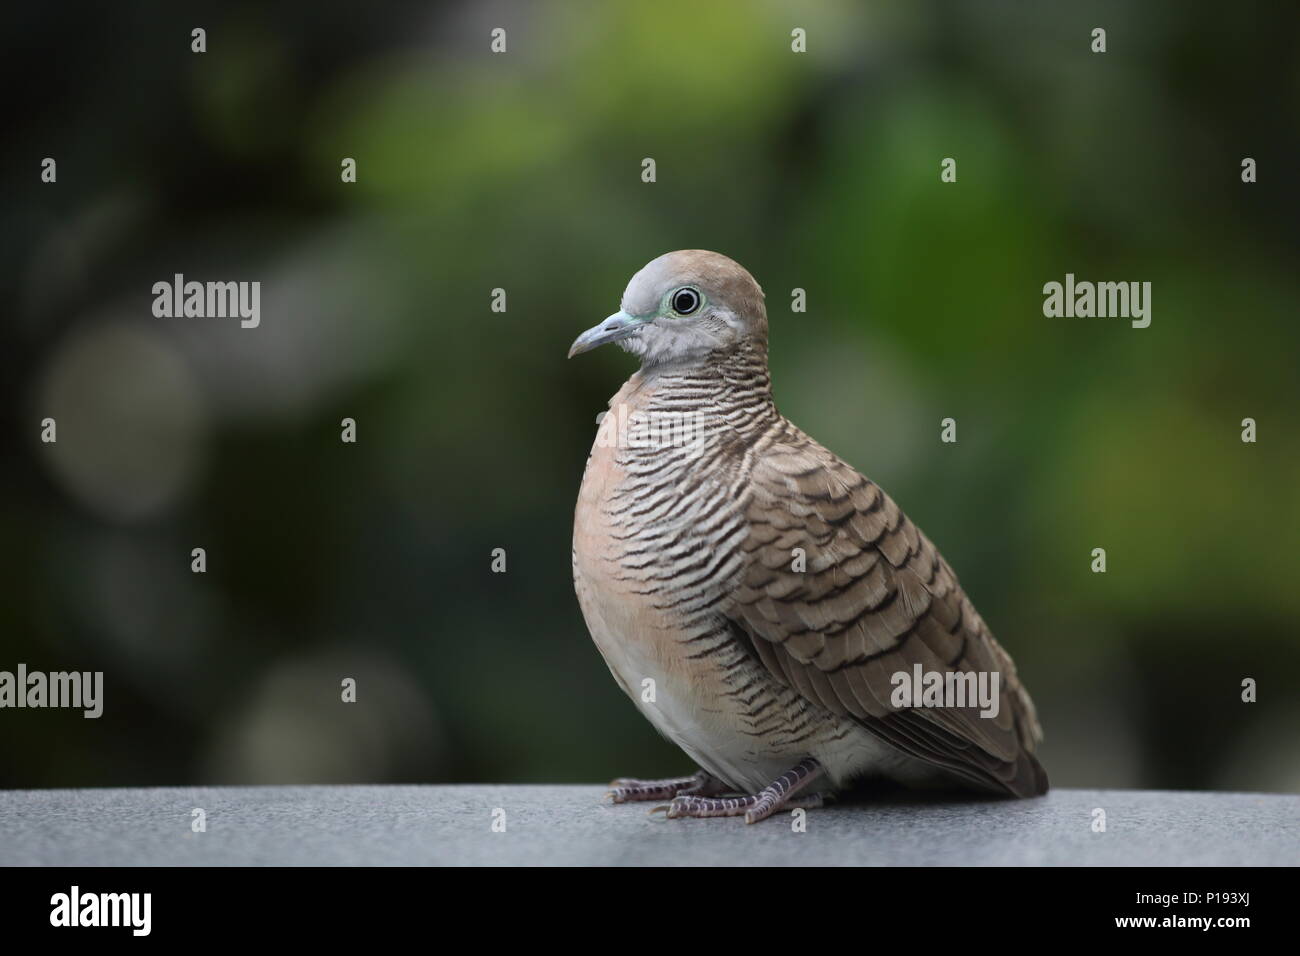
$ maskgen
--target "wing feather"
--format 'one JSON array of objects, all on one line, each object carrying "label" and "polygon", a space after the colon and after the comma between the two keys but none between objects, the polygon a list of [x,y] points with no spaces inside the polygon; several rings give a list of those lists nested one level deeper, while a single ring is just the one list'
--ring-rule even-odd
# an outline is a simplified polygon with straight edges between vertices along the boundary
[{"label": "wing feather", "polygon": [[[879,487],[790,425],[789,434],[754,457],[747,510],[751,531],[744,546],[750,560],[727,612],[749,635],[765,668],[798,693],[838,715],[851,718],[897,748],[982,788],[1024,796],[1046,792],[1047,777],[1033,754],[1041,734],[1034,708],[1011,663],[963,592],[954,573],[930,542]],[[891,703],[894,673],[911,672],[917,663],[927,672],[998,673],[1001,704],[996,718],[981,717],[977,705],[947,708],[897,708]],[[796,570],[795,549],[804,551],[805,570]]]}]

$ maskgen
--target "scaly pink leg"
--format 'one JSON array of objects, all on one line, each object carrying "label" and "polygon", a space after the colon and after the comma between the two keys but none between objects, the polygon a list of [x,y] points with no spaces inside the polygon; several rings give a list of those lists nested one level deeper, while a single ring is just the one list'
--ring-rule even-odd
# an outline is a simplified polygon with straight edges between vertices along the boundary
[{"label": "scaly pink leg", "polygon": [[744,816],[746,824],[761,821],[782,808],[797,808],[814,809],[824,805],[823,794],[817,793],[796,800],[796,794],[825,775],[824,768],[814,758],[806,758],[758,793],[751,796],[717,798],[684,794],[677,794],[666,807],[656,809],[666,809],[668,818],[689,817]]},{"label": "scaly pink leg", "polygon": [[642,780],[631,778],[619,778],[611,781],[609,795],[615,804],[628,802],[673,799],[679,796],[694,795],[703,796],[714,795],[726,792],[728,788],[725,784],[705,771],[701,770],[689,777],[649,780]]}]

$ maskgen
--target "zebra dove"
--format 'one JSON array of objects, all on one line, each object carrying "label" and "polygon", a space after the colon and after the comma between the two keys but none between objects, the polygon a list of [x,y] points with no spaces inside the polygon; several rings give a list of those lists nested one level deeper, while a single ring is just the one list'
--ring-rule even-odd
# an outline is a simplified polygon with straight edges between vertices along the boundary
[{"label": "zebra dove", "polygon": [[[576,338],[569,357],[612,341],[641,359],[641,366],[611,400],[587,463],[575,514],[573,553],[574,586],[587,626],[615,679],[653,725],[702,768],[695,776],[664,780],[617,779],[611,783],[612,801],[667,800],[668,817],[743,816],[752,823],[782,808],[813,807],[862,779],[883,778],[914,787],[957,785],[1022,798],[1046,793],[1048,778],[1033,752],[1042,736],[1034,708],[1007,653],[998,644],[934,546],[879,487],[785,420],[773,403],[767,361],[768,326],[762,290],[746,270],[721,254],[691,249],[658,257],[632,277],[616,313]],[[993,688],[995,700],[975,700],[976,678]]]}]

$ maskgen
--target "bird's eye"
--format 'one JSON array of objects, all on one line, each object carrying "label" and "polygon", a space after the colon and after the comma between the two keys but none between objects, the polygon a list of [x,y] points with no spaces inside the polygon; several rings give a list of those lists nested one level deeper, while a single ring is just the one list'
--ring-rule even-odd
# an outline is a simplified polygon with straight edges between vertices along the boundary
[{"label": "bird's eye", "polygon": [[671,306],[678,315],[686,316],[691,314],[698,309],[701,301],[699,293],[690,288],[682,288],[673,293],[671,300]]}]

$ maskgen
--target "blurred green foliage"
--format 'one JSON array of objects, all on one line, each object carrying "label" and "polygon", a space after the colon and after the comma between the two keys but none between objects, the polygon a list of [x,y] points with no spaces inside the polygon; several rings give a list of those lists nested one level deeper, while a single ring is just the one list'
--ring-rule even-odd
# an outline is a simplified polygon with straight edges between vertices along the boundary
[{"label": "blurred green foliage", "polygon": [[[351,6],[157,3],[15,10],[5,55],[26,79],[5,144],[0,377],[6,423],[0,442],[0,666],[105,671],[106,714],[96,722],[66,713],[0,711],[0,786],[310,781],[589,780],[690,770],[621,696],[587,637],[569,581],[571,512],[597,413],[632,367],[613,349],[567,364],[571,338],[615,308],[624,283],[644,262],[672,248],[714,248],[744,263],[767,289],[777,402],[797,423],[886,487],[943,550],[1033,691],[1048,736],[1043,757],[1056,785],[1295,789],[1300,786],[1300,557],[1296,194],[1298,15],[1289,5],[929,3],[552,3]],[[174,275],[262,281],[262,327],[151,317],[149,287]],[[1151,281],[1153,323],[1043,317],[1041,287],[1070,271],[1081,279]],[[45,415],[59,418],[58,447],[37,439]],[[58,158],[58,185],[39,183],[40,158]],[[939,443],[939,419],[958,419],[958,444]],[[358,678],[358,703],[339,703],[341,677]],[[1241,157],[1259,161],[1259,183],[1240,182]],[[342,417],[357,419],[358,444],[339,443]],[[208,53],[189,52],[193,26],[208,29]],[[1259,703],[1240,703],[1244,677],[1259,680]],[[194,546],[207,548],[208,573],[189,573]],[[1089,572],[1092,548],[1107,548],[1108,573]],[[790,313],[792,288],[808,290],[808,313]],[[340,183],[341,158],[357,159],[358,182]],[[1096,25],[1108,29],[1108,53],[1088,49]],[[495,26],[507,28],[508,53],[489,52]],[[489,573],[495,547],[508,550],[508,573]],[[1239,441],[1246,416],[1259,422],[1258,444]],[[793,27],[807,30],[808,53],[790,52]],[[951,155],[959,179],[942,185],[938,164]],[[640,182],[642,158],[657,160],[657,183]],[[507,313],[488,309],[496,287],[508,291]]]}]

